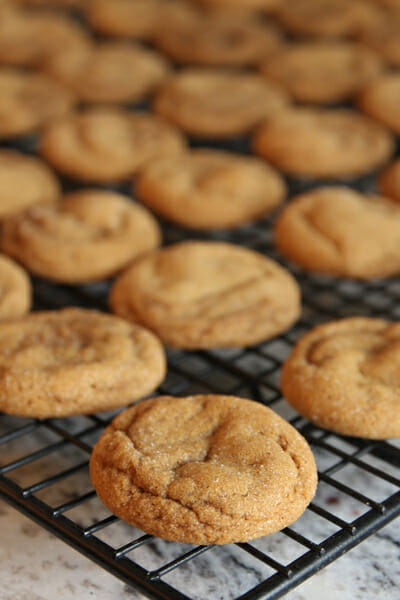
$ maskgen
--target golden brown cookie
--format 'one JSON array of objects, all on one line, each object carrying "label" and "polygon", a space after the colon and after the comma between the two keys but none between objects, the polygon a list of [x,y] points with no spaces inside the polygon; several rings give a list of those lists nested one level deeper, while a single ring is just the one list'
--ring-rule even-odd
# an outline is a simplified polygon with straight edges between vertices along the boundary
[{"label": "golden brown cookie", "polygon": [[[370,116],[382,123],[399,135],[400,135],[400,72],[395,72],[379,77],[366,86],[360,94],[358,100],[358,106]],[[399,28],[399,38],[400,36],[400,26]]]},{"label": "golden brown cookie", "polygon": [[73,20],[53,12],[40,11],[32,11],[5,3],[0,3],[0,64],[29,66],[40,64],[42,60],[61,50],[76,47],[87,42],[87,35],[78,23]]},{"label": "golden brown cookie", "polygon": [[259,217],[271,210],[284,199],[286,188],[284,181],[277,172],[261,160],[253,157],[207,149],[198,149],[177,157],[164,157],[151,161],[139,173],[136,181],[135,190],[140,200],[160,215],[183,226],[208,229],[232,227]]},{"label": "golden brown cookie", "polygon": [[18,4],[24,6],[30,7],[34,7],[58,9],[82,9],[86,4],[88,0],[13,0],[13,4]]},{"label": "golden brown cookie", "polygon": [[110,292],[110,303],[113,311],[124,318],[141,323],[156,332],[166,345],[184,348],[201,348],[247,346],[266,340],[288,329],[299,318],[300,306],[300,293],[297,283],[289,273],[273,261],[256,252],[236,245],[220,242],[200,242],[190,241],[176,244],[153,252],[139,259],[117,279]]},{"label": "golden brown cookie", "polygon": [[43,277],[66,283],[77,283],[105,279],[123,268],[139,255],[157,247],[161,240],[161,233],[156,221],[146,209],[119,194],[101,190],[84,190],[67,195],[56,206],[35,206],[24,213],[7,219],[3,222],[1,244],[5,253],[12,256],[25,265],[28,270]]},{"label": "golden brown cookie", "polygon": [[395,161],[384,170],[379,179],[379,188],[381,193],[386,196],[396,201],[400,202],[400,159],[398,159]]},{"label": "golden brown cookie", "polygon": [[13,150],[1,149],[0,154],[0,219],[20,212],[32,205],[40,203],[42,204],[53,203],[58,199],[61,193],[60,185],[56,177],[46,164],[39,159]]},{"label": "golden brown cookie", "polygon": [[283,254],[298,264],[309,270],[330,273],[343,276],[362,278],[383,277],[400,273],[400,207],[387,199],[379,196],[367,196],[349,188],[339,187],[328,187],[313,190],[300,195],[287,205],[279,217],[275,229],[276,244]]},{"label": "golden brown cookie", "polygon": [[316,103],[333,103],[347,99],[356,93],[382,69],[382,63],[373,52],[358,44],[352,42],[338,41],[319,41],[313,42],[293,43],[276,52],[261,68],[263,73],[269,78],[277,82],[299,102]]},{"label": "golden brown cookie", "polygon": [[276,10],[285,0],[196,0],[199,4],[205,7],[216,9],[226,10],[228,15],[232,10],[249,11],[256,11],[271,12]]},{"label": "golden brown cookie", "polygon": [[357,37],[364,44],[379,54],[388,64],[396,67],[400,67],[400,10],[395,11],[379,13],[373,21],[362,28]]},{"label": "golden brown cookie", "polygon": [[200,395],[181,398],[163,396],[144,401],[120,414],[104,432],[94,448],[90,461],[90,476],[97,493],[106,506],[119,517],[146,532],[168,540],[193,544],[222,544],[247,541],[279,530],[295,521],[303,512],[315,494],[317,474],[313,455],[305,439],[288,423],[268,408],[250,400],[230,396]]},{"label": "golden brown cookie", "polygon": [[322,427],[342,434],[375,439],[382,439],[400,436],[400,413],[398,409],[399,401],[400,324],[378,319],[355,317],[332,322],[315,327],[300,340],[284,365],[281,383],[283,394],[291,405],[302,415]]},{"label": "golden brown cookie", "polygon": [[350,36],[358,32],[360,28],[372,22],[376,17],[376,10],[372,3],[365,2],[361,0],[285,0],[278,5],[277,15],[279,20],[290,33],[301,36],[324,37],[337,37]]},{"label": "golden brown cookie", "polygon": [[344,109],[293,108],[281,111],[261,125],[255,133],[253,140],[253,147],[256,152],[285,172],[292,175],[302,177],[333,178],[344,178],[360,176],[376,168],[389,159],[394,150],[394,139],[386,129],[371,119],[352,110]]},{"label": "golden brown cookie", "polygon": [[40,152],[51,165],[65,175],[78,180],[90,182],[112,182],[126,179],[151,159],[164,155],[172,155],[182,152],[185,147],[185,139],[179,131],[159,117],[138,112],[132,112],[118,108],[110,108],[93,107],[66,116],[53,123],[44,131],[40,141]]},{"label": "golden brown cookie", "polygon": [[25,72],[9,68],[0,68],[0,139],[9,139],[34,132],[53,119],[66,113],[73,107],[74,99],[69,91],[56,82],[41,74]]},{"label": "golden brown cookie", "polygon": [[3,321],[9,319],[13,319],[21,316],[30,311],[32,299],[32,292],[30,280],[27,274],[22,268],[9,258],[0,254],[0,320]]},{"label": "golden brown cookie", "polygon": [[127,103],[143,98],[155,89],[168,74],[169,68],[165,59],[153,51],[128,42],[104,42],[104,43],[81,45],[66,48],[64,52],[59,52],[45,62],[44,66],[45,72],[71,90],[83,102],[119,103]]},{"label": "golden brown cookie", "polygon": [[167,80],[156,95],[153,104],[155,111],[194,136],[205,137],[223,137],[247,132],[265,118],[270,116],[288,103],[288,97],[274,84],[267,83],[260,75],[255,74],[195,68],[182,71]]},{"label": "golden brown cookie", "polygon": [[193,18],[199,13],[194,5],[183,0],[127,0],[91,0],[88,5],[87,12],[87,18],[92,28],[99,33],[112,36],[130,38],[151,39],[159,28],[165,28],[167,23],[169,28],[174,22]]},{"label": "golden brown cookie", "polygon": [[163,349],[158,339],[144,328],[129,323],[114,316],[87,309],[67,308],[62,310],[38,312],[2,324],[0,328],[0,410],[6,413],[41,418],[58,417],[102,411],[126,405],[146,395],[155,389],[165,376],[165,359]]},{"label": "golden brown cookie", "polygon": [[274,53],[282,41],[282,37],[278,32],[277,28],[250,17],[245,18],[241,15],[223,12],[219,14],[204,14],[190,20],[188,19],[177,22],[171,26],[160,28],[155,38],[155,45],[177,63],[217,66],[243,66],[249,64],[254,64]]}]

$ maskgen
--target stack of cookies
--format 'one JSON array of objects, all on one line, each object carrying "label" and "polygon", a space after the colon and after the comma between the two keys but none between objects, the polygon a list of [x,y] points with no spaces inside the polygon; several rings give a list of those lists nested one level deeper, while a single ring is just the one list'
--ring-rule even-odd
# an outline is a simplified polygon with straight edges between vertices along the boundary
[{"label": "stack of cookies", "polygon": [[[244,399],[218,395],[141,400],[155,390],[167,373],[164,346],[190,351],[256,345],[286,332],[301,316],[301,293],[289,267],[344,278],[392,277],[400,274],[400,162],[393,159],[400,128],[400,2],[377,0],[3,0],[0,6],[0,165],[0,361],[0,409],[6,413],[43,418],[92,413],[142,401],[120,414],[105,431],[91,455],[91,478],[100,497],[115,514],[150,533],[172,540],[200,544],[245,541],[285,527],[299,516],[313,497],[316,485],[315,461],[306,442],[295,429],[264,406]],[[399,325],[358,317],[322,325],[302,338],[283,368],[282,390],[289,402],[304,416],[335,432],[379,439],[400,435],[398,409]],[[77,285],[110,280],[109,314],[77,307],[29,314],[32,292],[29,274],[58,284]],[[272,219],[280,265],[268,256],[236,243],[236,230],[257,219],[266,228]],[[162,247],[162,227],[169,222],[180,228],[183,241]]]}]

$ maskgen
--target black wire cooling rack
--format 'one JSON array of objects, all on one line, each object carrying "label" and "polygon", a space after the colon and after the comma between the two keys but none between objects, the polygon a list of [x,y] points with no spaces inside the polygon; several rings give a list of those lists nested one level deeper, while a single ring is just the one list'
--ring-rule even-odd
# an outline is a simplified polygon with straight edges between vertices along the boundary
[{"label": "black wire cooling rack", "polygon": [[[301,320],[289,331],[277,338],[248,349],[190,352],[168,351],[169,368],[167,378],[159,389],[160,393],[178,395],[214,392],[252,398],[270,406],[299,429],[309,442],[315,454],[319,471],[319,483],[317,495],[302,517],[291,526],[278,533],[250,542],[219,547],[213,546],[197,547],[163,541],[147,535],[122,522],[105,508],[97,498],[88,478],[88,460],[92,446],[115,413],[41,421],[0,415],[0,497],[112,573],[150,598],[169,600],[199,599],[196,584],[206,585],[207,597],[248,600],[277,598],[350,549],[400,514],[400,445],[393,441],[376,442],[338,436],[318,428],[296,415],[279,394],[279,368],[296,339],[316,324],[329,319],[353,315],[385,316],[390,319],[400,319],[400,279],[362,282],[310,275],[291,268],[302,288],[304,309]],[[56,285],[38,279],[34,284],[36,309],[56,308],[68,305],[85,306],[105,310],[109,283],[75,287]],[[279,260],[272,245],[271,218],[229,233],[217,233],[207,237],[228,240],[248,246]],[[164,229],[167,243],[190,236],[181,229],[169,226]],[[224,590],[219,587],[219,576],[229,574],[231,590],[224,577]],[[205,554],[212,557],[213,573],[205,560]]]}]

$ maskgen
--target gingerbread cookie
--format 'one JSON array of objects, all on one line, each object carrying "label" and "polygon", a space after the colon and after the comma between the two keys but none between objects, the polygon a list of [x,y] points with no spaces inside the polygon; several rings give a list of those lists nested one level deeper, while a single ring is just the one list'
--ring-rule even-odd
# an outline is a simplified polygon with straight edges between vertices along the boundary
[{"label": "gingerbread cookie", "polygon": [[360,93],[358,100],[358,106],[365,112],[372,117],[385,125],[400,136],[400,73],[390,73],[374,80]]},{"label": "gingerbread cookie", "polygon": [[144,401],[120,414],[103,433],[93,450],[90,461],[90,476],[97,493],[106,506],[119,517],[146,532],[168,540],[193,544],[223,544],[246,541],[280,530],[298,518],[314,496],[317,480],[315,461],[306,440],[288,423],[268,408],[256,402],[231,396],[201,395],[182,398],[163,396]]},{"label": "gingerbread cookie", "polygon": [[53,119],[66,113],[71,109],[74,103],[74,99],[69,91],[56,82],[41,74],[25,72],[9,68],[0,68],[0,139],[9,139],[34,132]]},{"label": "gingerbread cookie", "polygon": [[167,345],[185,348],[201,348],[247,346],[266,340],[286,330],[297,320],[300,310],[300,293],[296,282],[288,272],[273,261],[256,252],[236,245],[220,242],[200,242],[190,241],[176,244],[153,252],[138,260],[116,280],[110,294],[110,303],[113,311],[124,318],[138,322],[155,331]]},{"label": "gingerbread cookie", "polygon": [[282,37],[278,32],[277,28],[250,17],[223,12],[219,14],[200,15],[197,18],[182,20],[169,27],[160,28],[155,40],[157,47],[178,63],[217,66],[243,66],[249,64],[254,64],[274,53],[282,41]]},{"label": "gingerbread cookie", "polygon": [[29,277],[23,269],[13,261],[4,255],[0,255],[0,320],[2,321],[19,317],[30,311],[32,296],[32,291]]},{"label": "gingerbread cookie", "polygon": [[253,145],[254,150],[286,173],[299,177],[340,178],[357,177],[376,168],[389,159],[394,150],[394,139],[388,131],[374,121],[352,110],[341,109],[294,108],[281,111],[259,127],[254,136]]},{"label": "gingerbread cookie", "polygon": [[190,134],[201,137],[224,137],[247,132],[265,118],[272,115],[288,103],[288,97],[274,84],[269,84],[260,75],[207,69],[194,68],[181,71],[166,81],[156,95],[153,105],[156,112],[174,123]]},{"label": "gingerbread cookie", "polygon": [[377,11],[372,3],[363,2],[362,0],[310,0],[285,0],[278,6],[277,15],[279,20],[290,33],[300,36],[325,37],[341,37],[354,35],[363,27],[373,22],[376,17]]},{"label": "gingerbread cookie", "polygon": [[28,316],[3,323],[0,329],[0,410],[6,413],[41,418],[58,417],[102,411],[126,405],[153,391],[165,376],[165,359],[163,349],[158,339],[144,328],[129,323],[114,316],[87,309],[67,308],[62,310],[32,313]]},{"label": "gingerbread cookie", "polygon": [[51,124],[44,132],[40,141],[40,151],[49,163],[62,173],[74,179],[90,182],[113,182],[126,179],[151,159],[164,155],[172,155],[185,149],[185,140],[179,131],[159,117],[138,112],[132,112],[118,108],[110,108],[93,107],[69,115]]},{"label": "gingerbread cookie", "polygon": [[339,187],[328,187],[313,190],[299,196],[286,206],[277,221],[275,230],[277,246],[285,256],[307,269],[344,276],[361,278],[384,277],[400,273],[400,207],[385,198],[377,196],[367,196],[349,188]]},{"label": "gingerbread cookie", "polygon": [[45,62],[45,70],[48,74],[73,92],[83,102],[119,103],[127,103],[143,98],[156,88],[166,76],[169,70],[168,64],[164,58],[153,51],[128,42],[106,42],[95,44],[79,45],[58,53]]},{"label": "gingerbread cookie", "polygon": [[390,165],[384,170],[379,179],[379,188],[381,193],[390,198],[399,202],[400,202],[400,159],[398,159]]},{"label": "gingerbread cookie", "polygon": [[271,59],[262,66],[262,72],[269,78],[277,82],[299,102],[314,103],[332,103],[341,101],[351,97],[364,85],[380,72],[382,68],[382,63],[373,52],[356,43],[340,41],[318,41],[291,44],[276,52]]},{"label": "gingerbread cookie", "polygon": [[123,268],[139,255],[157,247],[161,240],[161,234],[157,222],[146,209],[132,202],[122,195],[102,190],[86,190],[67,195],[62,202],[54,206],[35,206],[23,214],[4,220],[1,245],[5,253],[14,257],[24,264],[29,271],[46,278],[66,283],[77,283],[105,279]]},{"label": "gingerbread cookie", "polygon": [[378,319],[355,317],[332,322],[315,327],[300,340],[284,365],[281,382],[283,394],[291,405],[305,417],[322,427],[342,434],[375,439],[382,439],[400,436],[399,389],[399,372],[400,324]]},{"label": "gingerbread cookie", "polygon": [[74,48],[87,42],[87,35],[78,23],[54,12],[32,11],[3,2],[0,6],[0,64],[20,66],[28,66],[40,64],[46,58],[66,48]]},{"label": "gingerbread cookie", "polygon": [[2,149],[0,153],[0,219],[20,212],[32,205],[40,203],[42,204],[53,203],[60,197],[61,189],[58,180],[46,164],[39,159],[16,151]]},{"label": "gingerbread cookie", "polygon": [[259,217],[274,208],[285,197],[286,189],[284,181],[276,171],[258,158],[207,149],[198,149],[180,156],[164,157],[152,161],[139,172],[135,188],[138,198],[160,215],[183,226],[208,229],[227,227],[232,227]]}]

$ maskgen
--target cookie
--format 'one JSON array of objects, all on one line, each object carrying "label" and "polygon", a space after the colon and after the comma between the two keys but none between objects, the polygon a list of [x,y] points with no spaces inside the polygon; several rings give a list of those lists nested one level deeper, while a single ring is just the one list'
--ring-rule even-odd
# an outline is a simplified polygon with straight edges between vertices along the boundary
[{"label": "cookie", "polygon": [[3,2],[0,6],[0,64],[19,66],[29,66],[41,64],[42,60],[66,48],[72,48],[87,43],[87,35],[81,26],[73,20],[53,12],[39,11],[35,12]]},{"label": "cookie", "polygon": [[342,434],[366,438],[382,439],[400,436],[399,389],[399,356],[400,324],[378,319],[354,317],[328,323],[315,327],[300,340],[283,366],[281,385],[283,393],[289,403],[302,415],[322,427]]},{"label": "cookie", "polygon": [[41,74],[25,72],[9,68],[0,68],[0,139],[10,139],[34,132],[53,119],[68,112],[74,106],[74,99],[70,92],[56,82]]},{"label": "cookie", "polygon": [[116,103],[127,103],[142,99],[155,89],[168,74],[169,68],[165,59],[153,51],[128,42],[106,42],[95,44],[79,45],[58,53],[46,61],[44,68],[46,73],[68,88],[83,102]]},{"label": "cookie", "polygon": [[398,159],[390,165],[384,170],[379,179],[379,188],[381,193],[386,196],[394,200],[400,202],[400,159]]},{"label": "cookie", "polygon": [[227,10],[226,11],[228,15],[232,10],[249,11],[254,11],[271,12],[275,11],[277,7],[281,5],[284,0],[196,0],[201,5],[210,8]]},{"label": "cookie", "polygon": [[358,106],[367,114],[388,127],[400,136],[400,73],[395,73],[397,72],[384,75],[374,80],[362,90],[358,98]]},{"label": "cookie", "polygon": [[360,176],[373,170],[389,159],[394,150],[394,139],[386,129],[374,121],[352,110],[343,109],[294,108],[281,111],[258,128],[253,139],[253,147],[255,151],[283,171],[291,175],[300,177],[335,178],[341,179]]},{"label": "cookie", "polygon": [[93,450],[90,460],[90,477],[100,499],[117,516],[148,533],[172,541],[194,544],[223,544],[247,541],[280,530],[293,522],[302,514],[314,495],[317,482],[315,461],[306,440],[289,424],[267,407],[247,399],[218,395],[200,395],[180,398],[163,396],[144,401],[120,414],[103,433]]},{"label": "cookie", "polygon": [[361,29],[357,36],[360,42],[361,42],[376,52],[390,65],[396,67],[400,67],[400,9],[396,12],[381,13],[370,23]]},{"label": "cookie", "polygon": [[12,256],[25,265],[28,270],[42,277],[65,283],[79,283],[105,279],[119,271],[141,254],[157,247],[161,240],[161,233],[156,221],[146,209],[132,202],[122,195],[102,190],[85,190],[66,195],[62,202],[52,206],[35,206],[20,215],[7,219],[3,222],[1,245],[5,253]]},{"label": "cookie", "polygon": [[32,205],[40,203],[44,204],[53,203],[60,197],[61,189],[58,180],[46,164],[39,159],[13,150],[1,149],[0,154],[0,220],[24,210]]},{"label": "cookie", "polygon": [[170,27],[171,23],[192,18],[198,15],[198,11],[195,6],[188,2],[180,0],[131,0],[93,0],[88,5],[86,16],[92,28],[101,34],[125,38],[135,38],[151,40],[160,28],[165,28],[165,22]]},{"label": "cookie", "polygon": [[273,261],[254,251],[228,243],[187,241],[175,244],[153,252],[139,259],[117,279],[110,293],[110,304],[113,312],[129,320],[138,322],[155,331],[166,345],[184,348],[202,348],[248,346],[268,339],[288,329],[299,318],[300,306],[300,293],[297,283],[289,273]]},{"label": "cookie", "polygon": [[292,34],[300,36],[323,37],[345,37],[354,35],[363,27],[372,22],[376,17],[376,10],[372,3],[365,2],[358,0],[285,0],[279,4],[277,12],[278,21]]},{"label": "cookie", "polygon": [[190,134],[200,137],[223,137],[245,133],[250,130],[265,118],[272,115],[288,103],[288,97],[274,84],[268,83],[258,74],[194,68],[181,71],[167,80],[156,95],[153,104],[155,111],[177,125]]},{"label": "cookie", "polygon": [[0,328],[0,410],[6,413],[39,418],[59,417],[97,412],[123,406],[146,395],[155,389],[165,375],[165,359],[163,349],[158,339],[144,328],[129,323],[114,316],[87,309],[67,308],[62,310],[38,312],[3,323]]},{"label": "cookie", "polygon": [[328,187],[313,190],[296,197],[283,211],[277,221],[275,229],[276,244],[281,252],[296,263],[309,270],[365,279],[375,277],[384,277],[400,273],[400,207],[387,199],[379,196],[367,196],[349,188],[339,187]]},{"label": "cookie", "polygon": [[4,255],[0,255],[0,320],[2,321],[19,317],[30,311],[32,299],[32,292],[30,280],[25,271],[13,261]]},{"label": "cookie", "polygon": [[29,7],[41,7],[56,9],[78,9],[83,8],[88,0],[14,0],[14,3]]},{"label": "cookie", "polygon": [[341,41],[317,41],[314,42],[293,43],[276,52],[261,68],[262,72],[268,77],[279,84],[299,102],[314,103],[333,103],[348,99],[352,96],[382,70],[382,63],[373,52],[356,43]]},{"label": "cookie", "polygon": [[223,12],[219,14],[200,15],[196,18],[183,20],[168,27],[161,28],[155,38],[155,45],[177,63],[216,66],[242,66],[254,64],[273,53],[282,42],[282,37],[278,32],[277,28],[250,17]]},{"label": "cookie", "polygon": [[180,156],[164,157],[152,161],[139,172],[136,182],[135,191],[140,199],[158,214],[185,227],[205,229],[232,227],[259,217],[271,210],[285,198],[286,188],[284,181],[276,171],[257,158],[209,149],[198,149]]},{"label": "cookie", "polygon": [[92,107],[66,116],[47,127],[40,140],[40,151],[47,161],[57,170],[69,177],[80,181],[106,183],[120,181],[126,179],[150,160],[163,155],[172,155],[182,152],[185,147],[185,141],[181,133],[171,125],[157,116],[115,108]]}]

